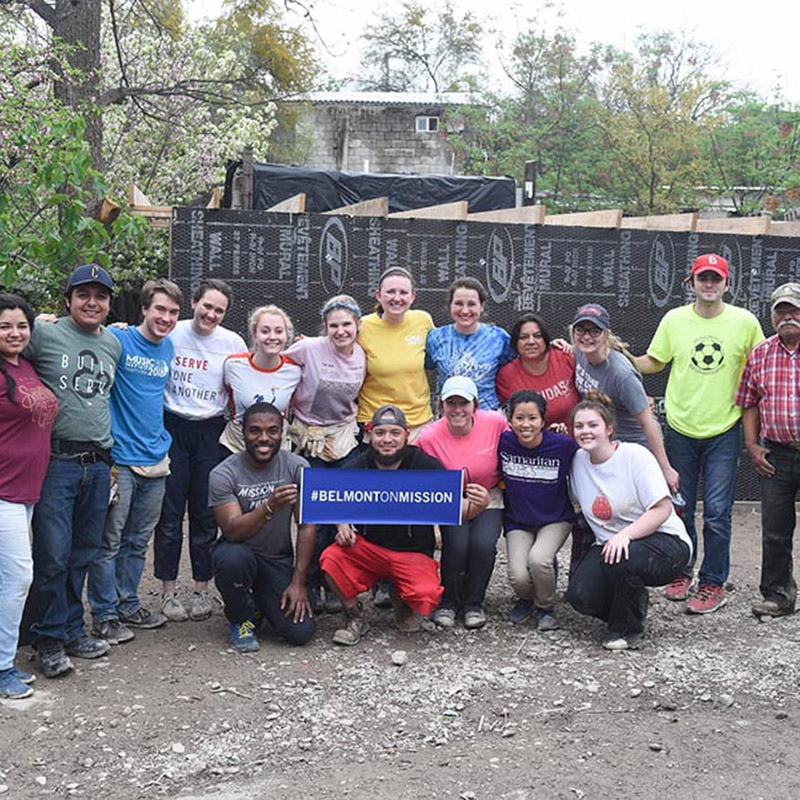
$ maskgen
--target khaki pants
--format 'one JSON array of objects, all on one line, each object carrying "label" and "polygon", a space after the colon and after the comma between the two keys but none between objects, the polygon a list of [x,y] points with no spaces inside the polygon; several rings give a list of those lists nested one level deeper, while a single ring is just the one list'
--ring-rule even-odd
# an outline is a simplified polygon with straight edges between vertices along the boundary
[{"label": "khaki pants", "polygon": [[508,568],[510,581],[515,591],[520,598],[533,600],[536,607],[549,610],[553,608],[556,585],[553,563],[556,555],[565,542],[573,526],[568,522],[558,522],[545,525],[535,531],[516,529],[508,531],[507,539]]}]

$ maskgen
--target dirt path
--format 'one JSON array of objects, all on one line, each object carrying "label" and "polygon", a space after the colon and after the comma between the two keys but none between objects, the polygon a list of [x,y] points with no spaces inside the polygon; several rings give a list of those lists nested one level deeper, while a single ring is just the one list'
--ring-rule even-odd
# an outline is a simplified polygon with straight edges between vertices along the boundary
[{"label": "dirt path", "polygon": [[[672,798],[681,793],[732,798],[795,798],[800,796],[800,701],[800,616],[762,624],[749,614],[749,603],[757,594],[760,542],[759,515],[746,507],[737,509],[729,606],[716,614],[695,619],[653,592],[646,648],[612,655],[599,647],[602,626],[559,606],[564,628],[548,635],[505,621],[512,600],[501,555],[489,592],[490,625],[484,630],[401,635],[392,628],[390,611],[374,611],[373,629],[361,646],[342,650],[329,643],[338,618],[322,615],[318,638],[305,649],[291,649],[263,635],[260,653],[242,657],[226,647],[226,625],[219,609],[206,623],[173,624],[159,631],[145,631],[98,662],[80,662],[78,672],[61,681],[38,680],[32,700],[0,703],[0,791],[10,798],[66,797],[125,798],[176,796],[187,798],[374,798]],[[405,649],[408,662],[395,667],[391,653]],[[146,603],[155,603],[155,584],[145,583]]]}]

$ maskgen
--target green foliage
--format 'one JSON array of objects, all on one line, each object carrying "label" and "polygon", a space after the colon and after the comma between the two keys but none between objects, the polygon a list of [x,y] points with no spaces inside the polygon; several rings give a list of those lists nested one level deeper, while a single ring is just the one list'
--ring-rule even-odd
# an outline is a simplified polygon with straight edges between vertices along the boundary
[{"label": "green foliage", "polygon": [[480,64],[482,27],[470,12],[458,13],[450,0],[446,0],[438,8],[413,0],[405,0],[395,14],[384,12],[375,24],[368,27],[362,37],[367,42],[363,60],[364,74],[373,76],[360,80],[366,89],[380,91],[458,91],[475,85],[475,77],[465,70]]},{"label": "green foliage", "polygon": [[63,107],[53,99],[50,87],[61,52],[35,50],[1,37],[0,42],[0,94],[6,99],[0,106],[0,279],[4,287],[13,287],[39,299],[58,293],[65,275],[81,262],[96,261],[108,267],[117,248],[130,248],[142,240],[143,222],[123,213],[111,226],[105,226],[92,216],[94,197],[106,194],[102,175],[93,169],[89,147],[84,138],[84,121],[73,109]]}]

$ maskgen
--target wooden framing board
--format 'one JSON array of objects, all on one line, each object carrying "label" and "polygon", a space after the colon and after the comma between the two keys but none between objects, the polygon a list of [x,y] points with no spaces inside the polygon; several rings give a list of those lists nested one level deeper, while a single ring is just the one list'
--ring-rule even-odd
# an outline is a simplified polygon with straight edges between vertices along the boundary
[{"label": "wooden framing board", "polygon": [[387,197],[380,197],[371,199],[350,205],[323,212],[326,215],[343,215],[357,217],[386,217],[388,213],[389,202]]},{"label": "wooden framing board", "polygon": [[767,216],[761,217],[728,218],[710,219],[698,220],[696,231],[704,233],[712,233],[750,235],[767,235],[770,231],[771,218]]},{"label": "wooden framing board", "polygon": [[269,212],[300,213],[305,213],[306,193],[301,193],[286,199],[265,210]]},{"label": "wooden framing board", "polygon": [[501,209],[472,213],[468,213],[467,217],[467,221],[531,224],[544,224],[546,215],[546,209],[544,205],[532,205],[509,209]]},{"label": "wooden framing board", "polygon": [[622,217],[620,228],[625,229],[638,229],[662,231],[692,232],[696,230],[699,217],[697,211],[692,213],[665,215],[654,215],[635,217]]},{"label": "wooden framing board", "polygon": [[466,220],[468,212],[468,201],[456,201],[456,202],[434,206],[426,207],[388,214],[388,218],[411,218],[428,219],[451,220]]},{"label": "wooden framing board", "polygon": [[800,237],[800,221],[772,221],[769,231],[769,235],[774,236],[785,236]]},{"label": "wooden framing board", "polygon": [[610,209],[587,212],[579,212],[567,214],[546,215],[544,223],[550,225],[611,228],[619,228],[623,213],[622,209]]},{"label": "wooden framing board", "polygon": [[128,199],[131,212],[145,216],[152,226],[158,228],[167,228],[171,227],[173,208],[172,206],[156,206],[152,205],[146,195],[140,191],[135,184],[128,184]]}]

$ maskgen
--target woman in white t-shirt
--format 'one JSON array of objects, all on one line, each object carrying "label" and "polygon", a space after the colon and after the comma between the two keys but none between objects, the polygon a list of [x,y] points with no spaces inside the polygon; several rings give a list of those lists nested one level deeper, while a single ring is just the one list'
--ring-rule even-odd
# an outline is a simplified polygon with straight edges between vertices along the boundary
[{"label": "woman in white t-shirt", "polygon": [[252,343],[252,351],[235,354],[225,360],[223,372],[224,382],[230,397],[231,417],[220,437],[220,443],[233,453],[245,451],[242,430],[242,421],[245,410],[255,402],[267,402],[286,413],[294,391],[301,378],[301,367],[283,352],[294,337],[294,328],[288,314],[276,305],[267,305],[256,309],[250,316],[249,325]]},{"label": "woman in white t-shirt", "polygon": [[356,301],[348,295],[337,295],[326,302],[321,311],[323,336],[298,339],[284,354],[302,368],[302,374],[291,402],[294,418],[289,429],[295,452],[307,459],[312,467],[340,466],[356,451],[358,427],[356,420],[358,409],[357,401],[366,371],[366,357],[363,349],[356,341],[360,325],[361,311]]},{"label": "woman in white t-shirt", "polygon": [[615,422],[610,399],[598,392],[590,392],[588,399],[576,405],[573,416],[573,434],[580,449],[574,456],[570,474],[572,490],[595,537],[595,542],[571,576],[566,599],[578,612],[600,618],[608,623],[608,631],[602,645],[609,650],[637,648],[641,642],[649,599],[646,587],[667,585],[685,569],[691,554],[691,543],[683,524],[673,508],[667,483],[653,455],[641,445],[616,441],[614,437]]}]

